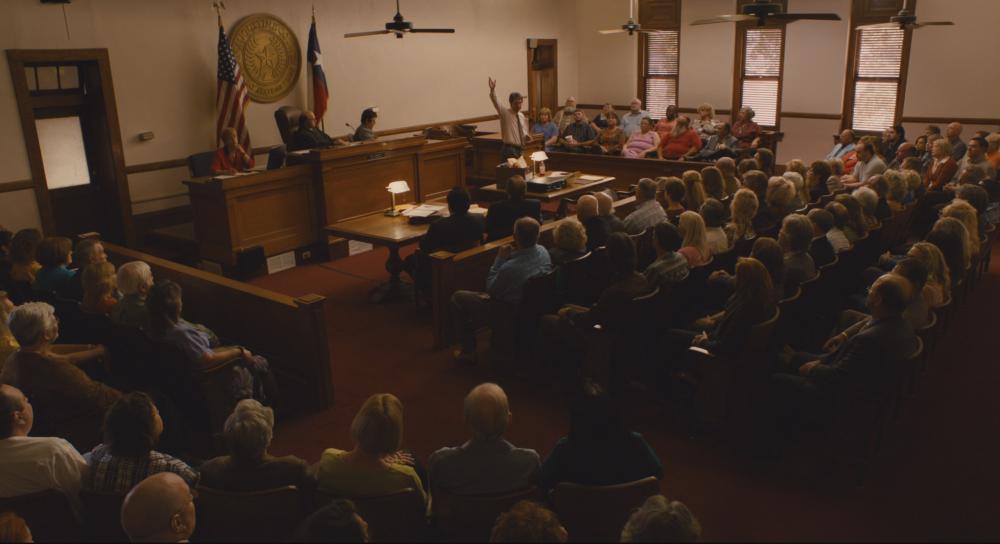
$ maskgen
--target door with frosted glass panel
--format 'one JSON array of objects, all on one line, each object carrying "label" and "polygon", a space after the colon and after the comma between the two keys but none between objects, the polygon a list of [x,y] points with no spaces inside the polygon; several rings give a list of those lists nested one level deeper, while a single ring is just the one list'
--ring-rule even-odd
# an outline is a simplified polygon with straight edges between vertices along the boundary
[{"label": "door with frosted glass panel", "polygon": [[71,236],[87,232],[103,232],[102,217],[106,216],[100,196],[102,185],[93,152],[88,149],[87,111],[76,108],[36,111],[36,127],[57,234]]}]

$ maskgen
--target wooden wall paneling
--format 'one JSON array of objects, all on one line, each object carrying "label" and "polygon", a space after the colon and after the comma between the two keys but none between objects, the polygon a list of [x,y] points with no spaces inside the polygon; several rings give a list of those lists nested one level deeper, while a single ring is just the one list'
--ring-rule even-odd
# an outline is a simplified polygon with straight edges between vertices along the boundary
[{"label": "wooden wall paneling", "polygon": [[312,177],[308,171],[303,175],[285,178],[264,186],[253,186],[232,191],[227,200],[230,213],[230,224],[235,250],[239,250],[259,245],[263,247],[266,256],[271,256],[314,244],[318,241],[320,227],[314,208],[316,194]]},{"label": "wooden wall paneling", "polygon": [[466,172],[465,157],[465,151],[469,147],[468,140],[464,138],[456,138],[449,140],[429,141],[420,151],[418,159],[418,184],[417,197],[420,202],[433,199],[444,197],[452,187],[465,185]]},{"label": "wooden wall paneling", "polygon": [[229,209],[221,181],[200,183],[184,182],[188,185],[195,233],[199,249],[199,257],[203,259],[226,265],[232,265],[236,262],[233,252],[233,241],[229,218]]},{"label": "wooden wall paneling", "polygon": [[391,202],[390,195],[385,189],[389,182],[396,180],[406,180],[411,188],[411,192],[396,195],[396,205],[415,201],[417,170],[417,156],[416,149],[401,153],[396,152],[381,158],[339,166],[332,165],[324,166],[323,173],[323,199],[326,211],[325,221],[329,224],[364,215],[380,209],[389,209]]},{"label": "wooden wall paneling", "polygon": [[50,233],[55,232],[55,223],[48,192],[35,120],[31,99],[25,76],[25,65],[31,57],[31,51],[7,50],[7,57],[21,124],[29,165],[34,186],[36,200],[43,232]]},{"label": "wooden wall paneling", "polygon": [[[472,171],[469,176],[472,181],[478,185],[487,185],[496,182],[496,167],[500,162],[500,149],[502,145],[501,134],[495,133],[470,138],[473,155],[473,164]],[[525,160],[530,162],[530,155],[534,152],[542,149],[543,142],[539,139],[535,138],[525,146],[523,154]]]},{"label": "wooden wall paneling", "polygon": [[319,411],[332,405],[334,398],[331,370],[330,349],[323,309],[325,298],[314,294],[293,298],[244,283],[222,277],[113,244],[105,243],[109,259],[119,265],[131,260],[142,260],[149,264],[156,280],[169,279],[179,283],[183,291],[185,318],[206,325],[227,342],[245,345],[252,351],[268,358],[281,386],[284,400],[294,407],[309,411]]}]

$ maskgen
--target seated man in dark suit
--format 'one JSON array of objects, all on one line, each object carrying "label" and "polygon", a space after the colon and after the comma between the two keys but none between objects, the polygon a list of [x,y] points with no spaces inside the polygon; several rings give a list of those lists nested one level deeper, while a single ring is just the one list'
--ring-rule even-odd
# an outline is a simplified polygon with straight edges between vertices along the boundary
[{"label": "seated man in dark suit", "polygon": [[537,199],[525,199],[526,183],[522,176],[512,176],[508,182],[507,187],[508,199],[491,204],[486,217],[486,225],[487,241],[492,241],[512,235],[514,223],[517,219],[524,217],[530,217],[541,223],[541,203]]},{"label": "seated man in dark suit", "polygon": [[799,428],[816,420],[825,421],[832,415],[833,399],[838,392],[847,390],[882,391],[890,384],[893,363],[911,356],[918,345],[916,334],[903,318],[903,313],[910,302],[911,287],[905,279],[895,274],[886,274],[875,280],[866,300],[872,319],[861,321],[829,340],[823,348],[829,353],[822,355],[796,353],[792,356],[788,368],[791,373],[779,373],[772,377],[772,393],[774,416],[779,421]]},{"label": "seated man in dark suit", "polygon": [[310,111],[304,111],[299,120],[299,130],[293,135],[292,142],[289,148],[292,151],[332,147],[336,145],[345,145],[349,143],[341,139],[334,139],[321,130],[316,125],[316,118],[314,113]]},{"label": "seated man in dark suit", "polygon": [[471,203],[471,198],[465,187],[455,186],[447,195],[449,216],[431,223],[427,232],[419,243],[419,250],[407,257],[403,268],[413,277],[417,287],[423,291],[429,293],[431,280],[430,254],[436,251],[443,250],[456,252],[473,247],[481,242],[484,230],[484,222],[481,215],[468,213]]},{"label": "seated man in dark suit", "polygon": [[599,202],[593,195],[583,195],[578,199],[576,208],[577,220],[584,226],[587,236],[587,249],[591,251],[599,247],[605,246],[611,233],[610,224],[598,215]]}]

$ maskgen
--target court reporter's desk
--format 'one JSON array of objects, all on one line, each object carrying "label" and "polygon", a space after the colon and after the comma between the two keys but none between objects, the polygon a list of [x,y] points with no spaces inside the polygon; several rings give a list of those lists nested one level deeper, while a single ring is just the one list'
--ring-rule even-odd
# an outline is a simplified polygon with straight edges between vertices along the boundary
[{"label": "court reporter's desk", "polygon": [[[458,290],[484,291],[488,272],[497,255],[499,248],[513,243],[513,237],[507,237],[458,253],[438,251],[431,254],[432,270],[432,293],[431,298],[434,347],[439,348],[448,346],[451,342],[454,325],[450,311],[450,300],[454,292]],[[576,221],[574,215],[543,224],[540,229],[539,244],[547,247],[551,246],[555,229],[562,221]],[[635,197],[628,197],[614,202],[614,213],[619,217],[623,218],[635,208]]]},{"label": "court reporter's desk", "polygon": [[233,177],[226,176],[199,178],[186,181],[191,199],[200,258],[220,265],[226,274],[231,274],[241,252],[260,245],[266,257],[310,248],[317,257],[326,257],[331,243],[343,243],[342,239],[330,240],[323,228],[327,225],[387,209],[391,202],[386,187],[390,181],[405,180],[410,186],[410,192],[397,195],[397,203],[429,200],[442,196],[455,185],[464,185],[467,139],[429,140],[420,135],[396,135],[369,142],[290,155],[295,165]]},{"label": "court reporter's desk", "polygon": [[[616,178],[608,176],[595,181],[585,181],[577,177],[567,183],[564,188],[553,191],[540,193],[528,191],[525,196],[545,202],[559,201],[563,198],[576,198],[583,194],[603,190],[614,185]],[[497,188],[496,183],[479,188],[479,191],[490,200],[497,200],[506,197],[506,191]]]}]

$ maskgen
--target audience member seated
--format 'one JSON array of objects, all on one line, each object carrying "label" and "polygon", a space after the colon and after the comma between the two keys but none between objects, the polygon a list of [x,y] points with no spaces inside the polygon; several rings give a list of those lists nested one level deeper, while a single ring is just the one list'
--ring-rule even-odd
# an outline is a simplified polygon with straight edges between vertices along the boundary
[{"label": "audience member seated", "polygon": [[599,216],[599,203],[596,197],[592,195],[583,195],[578,199],[576,209],[576,217],[579,223],[585,228],[586,234],[586,246],[589,251],[605,245],[611,232],[611,226],[610,222]]},{"label": "audience member seated", "polygon": [[883,158],[890,159],[894,159],[900,147],[906,143],[905,130],[901,124],[897,124],[883,131],[880,153]]},{"label": "audience member seated", "polygon": [[441,491],[456,495],[498,494],[524,489],[534,485],[538,482],[540,462],[538,454],[534,450],[516,447],[504,438],[511,419],[507,395],[500,386],[492,383],[483,383],[472,389],[464,399],[464,421],[470,436],[468,441],[457,447],[444,447],[433,453],[428,460],[428,473],[433,491]]},{"label": "audience member seated", "polygon": [[626,140],[624,132],[618,125],[618,117],[614,115],[607,118],[606,126],[598,131],[596,142],[592,148],[593,153],[618,156],[622,154]]},{"label": "audience member seated", "polygon": [[[759,214],[766,209],[766,201],[769,179],[765,173],[756,169],[752,169],[745,172],[742,177],[743,186],[753,191],[756,196],[761,207],[758,211]],[[756,165],[757,161],[753,159],[753,164]]]},{"label": "audience member seated", "polygon": [[490,204],[486,218],[485,228],[488,242],[509,236],[513,233],[514,224],[517,219],[524,217],[530,217],[541,223],[541,203],[535,199],[525,198],[526,182],[522,176],[513,176],[508,181],[506,190],[508,199]]},{"label": "audience member seated", "polygon": [[644,274],[649,286],[665,287],[666,285],[679,283],[688,277],[690,268],[686,257],[678,252],[681,247],[683,240],[677,228],[669,222],[661,222],[654,227],[654,241],[657,257],[646,269]]},{"label": "audience member seated", "polygon": [[29,543],[34,542],[30,529],[24,519],[14,512],[4,512],[0,514],[0,542],[7,543]]},{"label": "audience member seated", "polygon": [[153,474],[164,472],[176,473],[191,487],[197,483],[198,475],[193,469],[181,460],[155,450],[163,430],[163,423],[158,410],[149,396],[139,391],[124,395],[110,407],[104,419],[104,442],[85,455],[90,471],[85,487],[98,493],[126,493],[142,480]]},{"label": "audience member seated", "polygon": [[643,117],[639,124],[639,129],[633,132],[629,137],[623,149],[623,156],[630,158],[643,158],[648,153],[656,150],[660,143],[660,137],[658,133],[654,131],[652,121],[647,117]]},{"label": "audience member seated", "polygon": [[418,288],[425,293],[431,293],[431,265],[430,254],[442,250],[458,252],[478,245],[483,238],[485,227],[483,215],[470,213],[471,197],[465,187],[457,186],[451,189],[447,196],[449,216],[435,221],[430,224],[426,234],[420,240],[418,250],[405,259],[404,268],[413,278]]},{"label": "audience member seated", "polygon": [[743,150],[755,147],[755,141],[759,136],[761,131],[760,126],[752,120],[755,116],[755,112],[752,108],[744,107],[737,112],[736,119],[732,126],[733,135],[737,140],[737,150]]},{"label": "audience member seated", "polygon": [[927,267],[918,259],[907,257],[896,264],[891,273],[906,279],[909,285],[909,301],[903,313],[903,318],[910,327],[915,330],[921,329],[929,323],[930,315],[930,303],[925,296],[924,292],[929,274]]},{"label": "audience member seated", "polygon": [[552,113],[549,108],[544,107],[539,110],[539,121],[532,126],[531,133],[536,134],[541,134],[543,138],[543,143],[545,151],[550,152],[556,150],[559,134],[558,126],[552,120]]},{"label": "audience member seated", "polygon": [[658,186],[658,196],[662,199],[658,202],[665,211],[666,217],[671,221],[676,222],[681,214],[686,210],[684,203],[687,191],[685,184],[680,178],[674,177],[667,177],[663,178],[657,178]]},{"label": "audience member seated", "polygon": [[719,169],[723,176],[727,196],[732,196],[738,191],[741,186],[739,179],[737,177],[737,166],[735,160],[731,157],[721,157],[715,161],[715,166]]},{"label": "audience member seated", "polygon": [[693,158],[697,160],[711,161],[726,157],[735,157],[738,144],[738,140],[732,135],[732,127],[729,122],[718,124],[717,133],[707,137],[703,146]]},{"label": "audience member seated", "polygon": [[42,240],[36,251],[37,260],[42,266],[36,273],[33,288],[38,291],[52,293],[63,291],[75,273],[67,267],[72,259],[72,243],[69,238],[61,237],[50,237]]},{"label": "audience member seated", "polygon": [[723,227],[725,223],[725,207],[720,201],[710,197],[701,207],[699,211],[703,219],[706,226],[706,241],[709,252],[713,255],[727,251],[731,247],[726,233]]},{"label": "audience member seated", "polygon": [[132,261],[122,265],[117,271],[117,286],[123,296],[118,301],[112,309],[110,315],[112,322],[121,326],[145,331],[149,330],[150,320],[146,302],[147,297],[154,284],[152,272],[148,264],[142,261]]},{"label": "audience member seated", "polygon": [[7,325],[10,314],[15,306],[5,291],[0,291],[0,372],[2,372],[5,363],[9,356],[16,352],[19,346]]},{"label": "audience member seated", "polygon": [[185,355],[193,370],[205,370],[238,358],[240,363],[231,367],[226,390],[234,401],[249,398],[265,399],[276,394],[267,360],[252,353],[242,346],[221,346],[216,336],[203,327],[192,324],[181,318],[182,304],[182,290],[178,284],[170,280],[166,280],[153,287],[147,300],[150,322],[148,333],[153,340],[173,346]]},{"label": "audience member seated", "polygon": [[795,210],[801,209],[807,205],[809,201],[809,195],[806,189],[804,179],[802,175],[794,171],[788,170],[781,176],[791,184],[794,190],[794,196],[789,206]]},{"label": "audience member seated", "polygon": [[828,160],[838,158],[842,158],[849,152],[853,150],[856,139],[854,131],[850,129],[845,129],[840,134],[837,143],[824,159]]},{"label": "audience member seated", "polygon": [[963,127],[961,123],[955,122],[947,124],[945,131],[945,136],[952,149],[951,156],[956,163],[965,157],[967,150],[966,144],[961,138]]},{"label": "audience member seated", "polygon": [[876,229],[880,226],[880,222],[878,218],[878,204],[879,198],[877,193],[869,187],[860,187],[851,193],[860,205],[863,217],[868,230]]},{"label": "audience member seated", "polygon": [[131,542],[188,542],[195,529],[196,521],[195,495],[188,484],[179,476],[170,472],[160,472],[145,479],[129,491],[124,500],[121,511],[121,522],[122,528]]},{"label": "audience member seated", "polygon": [[792,214],[784,217],[778,240],[784,252],[784,270],[785,292],[793,292],[802,282],[816,277],[816,266],[809,252],[814,233],[813,224],[806,216],[798,214]]},{"label": "audience member seated", "polygon": [[956,188],[955,195],[955,200],[960,200],[968,203],[975,210],[978,223],[977,233],[980,238],[986,237],[986,231],[991,223],[988,217],[990,213],[990,196],[986,189],[979,185],[963,184]]},{"label": "audience member seated", "polygon": [[360,126],[358,126],[353,136],[353,142],[360,142],[376,140],[377,138],[374,132],[374,127],[376,123],[378,115],[378,108],[371,107],[363,110],[360,119]]},{"label": "audience member seated", "polygon": [[213,489],[232,492],[262,491],[287,486],[296,486],[306,497],[310,497],[316,486],[316,481],[305,461],[294,456],[274,457],[267,452],[273,438],[274,416],[273,410],[252,399],[241,400],[225,423],[223,431],[228,454],[205,462],[200,468],[201,477],[200,484]]},{"label": "audience member seated", "polygon": [[[630,102],[630,110],[622,116],[622,122],[621,124],[627,138],[629,138],[640,131],[640,125],[642,120],[651,118],[649,112],[642,110],[642,104],[641,100],[637,98],[633,98]],[[652,123],[649,127],[652,128]]]},{"label": "audience member seated", "polygon": [[558,267],[575,260],[586,254],[588,247],[588,236],[582,224],[578,221],[561,221],[554,230],[553,247],[548,248],[549,257],[553,267]]},{"label": "audience member seated", "polygon": [[899,146],[896,152],[888,166],[891,169],[902,169],[904,162],[912,158],[918,160],[916,157],[916,145],[905,141],[903,144]]},{"label": "audience member seated", "polygon": [[17,388],[30,398],[39,411],[38,428],[44,434],[65,438],[78,449],[88,450],[100,442],[101,421],[108,408],[122,396],[120,392],[88,377],[77,365],[104,357],[105,349],[101,346],[52,345],[59,333],[59,326],[52,307],[45,303],[25,303],[11,312],[8,322],[9,329],[20,346],[19,350],[9,357],[0,374],[0,382]]},{"label": "audience member seated", "polygon": [[717,134],[720,123],[715,117],[715,111],[713,106],[708,103],[703,103],[697,108],[698,118],[692,122],[692,127],[696,132],[701,140],[707,140],[712,136]]},{"label": "audience member seated", "polygon": [[[456,334],[460,347],[455,352],[456,359],[465,364],[474,364],[476,360],[476,343],[475,332],[477,328],[489,322],[491,302],[498,302],[516,308],[520,303],[525,282],[533,277],[549,273],[552,269],[549,255],[544,247],[537,245],[540,226],[537,221],[529,217],[521,217],[514,225],[514,245],[504,246],[499,250],[487,277],[485,293],[461,290],[457,291],[452,295],[451,302],[456,328]],[[509,347],[493,345],[494,349]]]},{"label": "audience member seated", "polygon": [[840,194],[835,197],[835,202],[841,204],[845,209],[847,213],[847,226],[843,228],[850,242],[855,243],[868,234],[867,221],[866,223],[860,203],[851,194]]},{"label": "audience member seated", "polygon": [[690,119],[686,116],[679,116],[676,121],[672,131],[662,136],[657,151],[657,157],[661,159],[680,160],[693,159],[703,145],[696,132],[690,126]]},{"label": "audience member seated", "polygon": [[[700,173],[702,184],[706,197],[715,199],[721,202],[725,200],[728,195],[725,185],[725,180],[721,171],[715,166],[709,166],[702,169]],[[724,205],[724,217],[729,214]]]},{"label": "audience member seated", "polygon": [[669,136],[674,130],[678,117],[678,108],[674,105],[668,105],[665,111],[664,117],[657,121],[655,129],[659,136],[661,141]]},{"label": "audience member seated", "polygon": [[810,166],[807,172],[806,183],[811,202],[818,202],[821,197],[830,193],[827,185],[827,181],[833,174],[832,170],[828,162],[824,161],[814,161]]},{"label": "audience member seated", "polygon": [[[795,289],[786,289],[784,258],[784,254],[781,246],[775,239],[767,237],[758,237],[754,242],[749,256],[761,262],[767,271],[771,282],[771,301],[775,303],[788,296],[794,294]],[[709,284],[720,288],[728,297],[735,291],[736,287],[735,277],[724,270],[715,270],[709,277]],[[695,322],[697,328],[708,328],[711,317]]]},{"label": "audience member seated", "polygon": [[833,216],[824,209],[817,208],[809,211],[807,217],[813,225],[813,237],[809,251],[810,255],[813,259],[816,266],[821,267],[833,262],[837,252],[836,252],[830,239],[827,234],[834,226]]},{"label": "audience member seated", "polygon": [[794,203],[796,195],[796,191],[792,182],[783,177],[774,176],[768,179],[765,195],[766,210],[766,215],[758,217],[759,224],[761,229],[765,225],[779,225],[785,216],[793,212],[797,208]]},{"label": "audience member seated", "polygon": [[71,265],[76,267],[76,271],[62,291],[57,291],[58,296],[79,302],[83,301],[83,270],[89,265],[107,262],[107,255],[105,249],[100,239],[93,237],[81,239],[75,247]]},{"label": "audience member seated", "polygon": [[681,248],[678,252],[687,259],[689,266],[694,267],[702,265],[712,256],[708,245],[704,220],[697,212],[685,211],[679,217],[678,229],[683,239]]},{"label": "audience member seated", "polygon": [[856,188],[873,176],[881,174],[887,169],[886,163],[878,155],[875,146],[864,138],[855,145],[855,150],[858,156],[858,161],[851,176],[846,176],[842,181],[844,186],[849,189]]},{"label": "audience member seated", "polygon": [[925,180],[925,187],[927,191],[938,191],[943,189],[958,173],[958,163],[952,156],[952,148],[950,143],[944,139],[938,139],[933,142],[931,150],[931,154],[933,161],[929,166]]},{"label": "audience member seated", "polygon": [[22,229],[15,234],[11,241],[10,260],[11,264],[10,277],[11,281],[34,283],[36,274],[42,266],[36,259],[37,249],[43,239],[41,232],[36,229]]},{"label": "audience member seated", "polygon": [[420,478],[414,469],[409,454],[400,451],[403,432],[403,407],[399,399],[389,393],[374,394],[366,400],[351,423],[350,432],[355,444],[353,450],[347,451],[331,448],[324,451],[317,467],[317,477],[320,490],[338,497],[374,497],[387,495],[410,488],[417,490],[426,500],[426,494]]},{"label": "audience member seated", "polygon": [[685,505],[678,501],[670,501],[662,495],[655,495],[646,499],[643,505],[633,513],[623,529],[620,540],[624,543],[659,542],[694,543],[701,539],[702,528],[699,522]]},{"label": "audience member seated", "polygon": [[914,258],[922,262],[927,269],[928,275],[923,294],[927,303],[931,308],[935,308],[950,300],[951,279],[947,264],[941,251],[933,244],[926,242],[916,242],[908,251],[907,256]]},{"label": "audience member seated", "polygon": [[760,148],[755,151],[754,157],[759,166],[759,170],[769,177],[774,176],[774,169],[776,161],[773,151],[767,148]]},{"label": "audience member seated", "polygon": [[663,467],[655,452],[639,433],[628,431],[622,421],[618,407],[613,399],[598,385],[587,383],[571,409],[571,421],[569,434],[558,441],[542,465],[542,481],[545,488],[550,489],[563,482],[594,486],[603,486],[627,483],[651,476],[660,479],[663,475]]},{"label": "audience member seated", "polygon": [[106,262],[91,264],[82,270],[84,295],[80,307],[84,312],[97,315],[109,315],[112,310],[118,302],[116,295],[116,271],[113,263]]},{"label": "audience member seated", "polygon": [[987,144],[987,158],[995,170],[1000,171],[1000,133],[992,133],[986,136]]},{"label": "audience member seated", "polygon": [[825,345],[826,354],[820,355],[799,352],[792,355],[786,372],[773,375],[771,399],[774,404],[774,419],[796,430],[808,424],[829,419],[832,415],[834,396],[841,391],[857,389],[873,392],[884,391],[889,385],[893,363],[911,355],[917,347],[917,337],[901,315],[910,301],[910,287],[905,279],[898,275],[886,274],[877,279],[869,291],[867,304],[872,318],[830,339]]},{"label": "audience member seated", "polygon": [[566,127],[574,121],[575,112],[577,111],[577,102],[575,97],[571,96],[566,99],[564,107],[557,112],[554,120],[558,127],[560,135],[562,134]]},{"label": "audience member seated", "polygon": [[337,145],[347,145],[349,142],[342,140],[336,140],[318,128],[315,115],[312,111],[304,111],[299,118],[299,130],[295,132],[290,149],[292,151],[327,148]]},{"label": "audience member seated", "polygon": [[736,244],[741,241],[754,239],[757,235],[753,225],[753,219],[757,214],[759,203],[756,194],[748,188],[741,188],[734,194],[730,207],[731,214],[730,221],[725,228],[730,244]]},{"label": "audience member seated", "polygon": [[876,205],[875,216],[879,221],[883,221],[892,217],[894,213],[888,203],[889,183],[884,175],[873,176],[869,181],[868,187],[875,191],[878,199]]},{"label": "audience member seated", "polygon": [[971,257],[967,230],[959,220],[952,218],[941,218],[935,224],[926,237],[926,241],[938,247],[947,263],[953,289],[962,281],[971,263]]},{"label": "audience member seated", "polygon": [[625,232],[624,222],[614,214],[614,200],[606,191],[602,191],[595,194],[598,202],[598,214],[600,218],[608,224],[611,232]]},{"label": "audience member seated", "polygon": [[353,502],[345,499],[334,499],[333,501],[310,515],[299,527],[290,541],[295,542],[318,543],[356,542],[360,543],[369,542],[368,525],[358,512]]},{"label": "audience member seated", "polygon": [[683,173],[681,178],[685,186],[684,207],[693,211],[698,211],[705,202],[706,196],[700,173],[695,170],[688,170]]},{"label": "audience member seated", "polygon": [[613,118],[617,127],[620,120],[617,113],[614,110],[614,106],[610,103],[605,103],[602,108],[602,111],[594,117],[591,123],[595,131],[598,132],[609,127],[609,120]]},{"label": "audience member seated", "polygon": [[499,543],[537,542],[542,543],[562,543],[567,541],[568,535],[555,513],[536,502],[527,500],[522,500],[517,503],[508,511],[499,515],[490,535],[490,542]]},{"label": "audience member seated", "polygon": [[75,501],[89,470],[86,461],[70,443],[59,437],[30,437],[34,421],[34,408],[26,395],[19,389],[10,385],[0,385],[0,497],[14,497],[54,489],[62,491]]},{"label": "audience member seated", "polygon": [[[849,216],[846,207],[842,204],[838,202],[831,202],[823,208],[831,215],[833,222],[833,227],[827,230],[826,235],[830,241],[836,253],[840,253],[851,248],[857,239],[856,233],[849,233]],[[852,240],[850,234],[854,235],[856,239]]]},{"label": "audience member seated", "polygon": [[239,139],[235,128],[229,127],[222,130],[221,137],[223,144],[216,152],[211,167],[213,175],[233,175],[237,173],[246,171],[254,167],[255,163],[254,157],[245,150],[239,142]]},{"label": "audience member seated", "polygon": [[746,173],[753,170],[759,170],[759,164],[755,158],[750,157],[739,160],[737,167],[737,173],[738,177],[742,180]]},{"label": "audience member seated", "polygon": [[636,207],[624,220],[626,232],[630,234],[638,234],[666,219],[666,214],[660,203],[656,201],[657,185],[652,179],[644,178],[638,182],[635,195],[636,201]]},{"label": "audience member seated", "polygon": [[587,153],[591,151],[591,147],[597,139],[597,133],[586,119],[585,113],[581,110],[575,110],[573,117],[573,122],[569,124],[561,131],[559,141],[559,151],[577,153]]},{"label": "audience member seated", "polygon": [[980,253],[980,227],[976,211],[967,201],[956,199],[943,208],[940,215],[943,218],[950,217],[961,221],[969,234],[968,238],[970,255],[975,256]]},{"label": "audience member seated", "polygon": [[951,181],[959,184],[961,173],[970,168],[975,168],[981,170],[986,180],[995,180],[998,173],[986,156],[986,152],[988,144],[985,138],[979,137],[970,138],[967,148],[967,154],[957,163],[957,171]]}]

